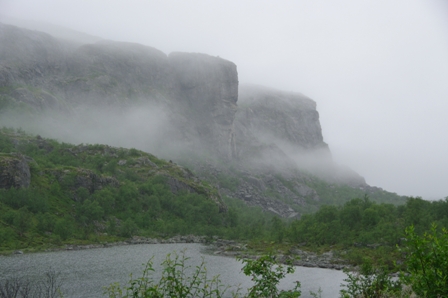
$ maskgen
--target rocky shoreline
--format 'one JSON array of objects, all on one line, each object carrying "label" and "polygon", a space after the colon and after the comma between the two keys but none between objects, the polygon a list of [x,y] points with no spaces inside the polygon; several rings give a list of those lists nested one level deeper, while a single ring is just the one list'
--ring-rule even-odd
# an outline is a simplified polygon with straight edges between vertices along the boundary
[{"label": "rocky shoreline", "polygon": [[[286,253],[279,253],[275,254],[276,260],[280,263],[286,263],[292,260],[292,264],[296,266],[341,270],[350,267],[346,264],[344,264],[344,260],[335,256],[334,252],[330,251],[322,254],[317,254],[313,252],[306,251],[296,248],[292,248]],[[250,258],[254,259],[258,257],[258,255],[252,253],[248,250],[247,245],[231,240],[218,239],[208,246],[207,251],[216,255],[244,258]]]},{"label": "rocky shoreline", "polygon": [[[66,245],[62,247],[46,249],[45,252],[66,250],[70,251],[100,248],[104,248],[116,246],[144,244],[163,244],[186,243],[198,243],[206,245],[205,253],[222,256],[257,259],[258,255],[247,248],[247,244],[231,240],[220,239],[217,237],[210,238],[203,236],[187,235],[185,236],[176,236],[166,239],[148,238],[136,236],[130,239],[124,241],[82,245]],[[333,251],[326,252],[321,254],[317,254],[313,252],[305,251],[296,247],[291,249],[287,253],[281,252],[275,254],[276,260],[281,263],[285,263],[292,260],[292,264],[297,266],[332,269],[339,270],[350,267],[345,263],[343,259],[337,257]],[[13,254],[22,254],[22,251],[18,250]]]}]

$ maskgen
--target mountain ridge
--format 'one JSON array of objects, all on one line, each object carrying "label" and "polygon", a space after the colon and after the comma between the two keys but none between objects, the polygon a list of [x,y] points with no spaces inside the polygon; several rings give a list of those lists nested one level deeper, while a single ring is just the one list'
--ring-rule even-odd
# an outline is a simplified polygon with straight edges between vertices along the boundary
[{"label": "mountain ridge", "polygon": [[[309,174],[318,176],[332,184],[372,191],[376,189],[367,185],[362,177],[350,170],[345,171],[333,162],[328,145],[324,141],[315,102],[302,94],[282,91],[258,86],[239,85],[237,67],[234,63],[221,58],[204,54],[175,52],[168,55],[154,48],[137,44],[101,40],[93,44],[75,45],[43,33],[0,24],[0,112],[3,111],[0,124],[18,126],[42,134],[68,141],[88,142],[87,136],[95,141],[91,143],[104,143],[121,146],[133,146],[191,166],[193,170],[212,180],[215,169],[227,175],[230,180],[243,176],[245,186],[237,192],[231,191],[220,181],[213,182],[225,193],[240,198],[258,198],[259,205],[265,210],[286,217],[299,215],[309,203],[330,200],[311,193],[306,183]],[[274,181],[266,186],[265,179]]]}]

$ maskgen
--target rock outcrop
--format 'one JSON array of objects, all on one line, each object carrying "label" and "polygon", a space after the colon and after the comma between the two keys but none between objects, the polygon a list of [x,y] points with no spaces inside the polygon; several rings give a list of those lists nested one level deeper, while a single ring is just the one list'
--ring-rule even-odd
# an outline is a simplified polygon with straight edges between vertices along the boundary
[{"label": "rock outcrop", "polygon": [[17,188],[25,188],[29,187],[31,181],[31,177],[30,168],[28,164],[29,160],[25,156],[18,154],[2,154],[0,157],[0,189],[8,189],[12,187]]},{"label": "rock outcrop", "polygon": [[72,168],[74,169],[58,170],[52,170],[50,171],[53,177],[62,185],[66,186],[71,190],[72,194],[72,199],[76,201],[82,200],[78,196],[76,192],[78,189],[83,188],[87,190],[91,194],[108,186],[118,188],[119,184],[118,180],[113,177],[110,177],[96,174],[92,171],[87,169],[79,168]]},{"label": "rock outcrop", "polygon": [[245,138],[247,133],[253,135],[261,139],[291,143],[297,149],[311,150],[322,149],[329,151],[328,146],[323,140],[322,131],[319,120],[319,115],[314,101],[300,93],[286,92],[261,86],[247,84],[239,86],[239,94],[238,101],[239,107],[236,119],[236,123],[241,139]]},{"label": "rock outcrop", "polygon": [[[331,156],[328,146],[323,140],[322,132],[319,120],[319,115],[316,109],[316,103],[312,100],[299,93],[286,92],[255,85],[241,85],[239,91],[239,106],[235,123],[236,139],[239,157],[244,160],[252,160],[255,164],[271,163],[276,165],[298,163],[300,168],[306,167],[308,163],[320,163],[327,164],[332,162]],[[264,158],[268,156],[274,157],[272,159]]]},{"label": "rock outcrop", "polygon": [[294,176],[294,170],[300,169],[305,170],[332,183],[345,184],[355,187],[362,187],[366,186],[364,178],[348,168],[342,167],[334,163],[328,145],[324,142],[318,113],[315,102],[302,94],[282,91],[255,85],[241,85],[239,89],[238,109],[235,120],[235,131],[237,150],[237,154],[241,162],[252,168],[266,173],[273,172],[284,173],[288,176]]}]

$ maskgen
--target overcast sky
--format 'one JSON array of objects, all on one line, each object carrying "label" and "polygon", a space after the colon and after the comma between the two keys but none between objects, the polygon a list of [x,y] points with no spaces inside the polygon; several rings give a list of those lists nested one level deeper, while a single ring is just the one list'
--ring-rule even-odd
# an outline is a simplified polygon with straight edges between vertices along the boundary
[{"label": "overcast sky", "polygon": [[64,26],[107,39],[140,43],[158,48],[168,54],[174,51],[201,52],[231,60],[237,64],[240,82],[260,84],[280,89],[301,92],[316,101],[325,140],[329,145],[336,162],[349,166],[366,178],[367,183],[403,195],[421,196],[428,199],[439,199],[448,196],[448,1],[444,0],[324,0],[270,0],[233,0],[126,0],[0,0],[0,14],[26,19],[39,20]]}]

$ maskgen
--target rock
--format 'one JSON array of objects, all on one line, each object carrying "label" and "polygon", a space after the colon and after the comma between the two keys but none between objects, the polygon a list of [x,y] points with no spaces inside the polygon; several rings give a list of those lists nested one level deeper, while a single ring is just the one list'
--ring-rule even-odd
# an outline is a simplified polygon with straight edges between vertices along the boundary
[{"label": "rock", "polygon": [[[94,193],[95,191],[100,190],[107,186],[115,187],[119,187],[119,183],[118,180],[112,177],[104,176],[96,174],[91,170],[80,168],[72,170],[75,171],[74,176],[73,182],[69,186],[73,192],[82,187],[88,190],[90,194]],[[67,170],[63,171],[59,170],[50,171],[58,181],[60,183],[65,183],[66,175],[72,175],[71,171]],[[73,200],[77,201],[78,199],[74,193]]]},{"label": "rock", "polygon": [[196,189],[195,189],[187,184],[177,179],[170,176],[166,176],[167,180],[167,183],[171,191],[171,192],[176,193],[183,191],[197,193]]},{"label": "rock", "polygon": [[136,161],[139,164],[145,166],[150,166],[156,168],[158,168],[158,166],[148,158],[146,157],[139,157],[141,158],[137,158]]},{"label": "rock", "polygon": [[169,54],[169,61],[174,73],[174,83],[175,97],[177,101],[183,108],[183,112],[187,117],[187,122],[193,129],[202,145],[210,151],[229,160],[231,160],[236,154],[233,125],[235,114],[237,110],[238,88],[238,77],[235,63],[217,57],[213,57],[205,54],[189,53],[177,53]]},{"label": "rock", "polygon": [[17,188],[26,188],[30,186],[31,180],[31,175],[29,165],[26,157],[20,154],[6,154],[4,155],[0,155],[0,188],[8,189],[12,187]]}]

